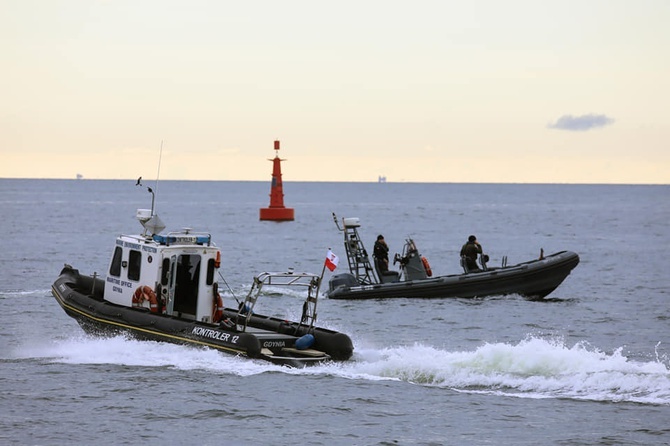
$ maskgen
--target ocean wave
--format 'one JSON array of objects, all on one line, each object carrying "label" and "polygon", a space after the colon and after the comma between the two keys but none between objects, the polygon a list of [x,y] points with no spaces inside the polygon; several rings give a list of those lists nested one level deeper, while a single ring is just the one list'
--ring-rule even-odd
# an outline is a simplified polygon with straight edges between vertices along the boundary
[{"label": "ocean wave", "polygon": [[113,364],[141,367],[168,367],[181,370],[204,370],[217,373],[244,376],[275,372],[297,375],[326,375],[355,380],[396,380],[434,388],[467,393],[477,393],[525,398],[560,398],[612,402],[629,402],[658,405],[670,405],[670,362],[667,357],[657,354],[655,359],[645,362],[632,360],[623,355],[621,348],[607,353],[583,342],[568,347],[562,340],[530,337],[517,343],[487,343],[472,351],[447,351],[419,344],[411,346],[379,348],[357,348],[352,361],[322,364],[302,369],[295,369],[230,355],[213,350],[171,344],[132,340],[121,336],[110,338],[94,338],[83,335],[30,347],[24,345],[16,355],[26,359],[45,359],[51,362],[74,364]]}]

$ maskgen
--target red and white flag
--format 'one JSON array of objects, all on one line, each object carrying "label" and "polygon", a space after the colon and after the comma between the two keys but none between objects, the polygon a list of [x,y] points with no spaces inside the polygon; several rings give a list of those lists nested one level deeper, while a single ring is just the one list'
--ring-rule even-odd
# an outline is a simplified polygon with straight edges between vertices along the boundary
[{"label": "red and white flag", "polygon": [[326,259],[325,261],[325,265],[331,272],[335,270],[338,264],[339,260],[338,256],[334,254],[331,250],[328,250]]}]

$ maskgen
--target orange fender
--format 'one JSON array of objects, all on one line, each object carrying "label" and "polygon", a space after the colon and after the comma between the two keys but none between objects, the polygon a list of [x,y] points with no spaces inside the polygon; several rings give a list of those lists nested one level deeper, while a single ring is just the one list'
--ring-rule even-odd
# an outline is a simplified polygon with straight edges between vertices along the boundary
[{"label": "orange fender", "polygon": [[223,315],[224,306],[223,305],[223,301],[220,294],[216,292],[214,300],[213,317],[212,319],[214,323],[217,323],[222,319]]},{"label": "orange fender", "polygon": [[432,275],[432,271],[430,265],[428,261],[425,257],[421,256],[421,259],[425,270],[428,277],[431,277]]}]

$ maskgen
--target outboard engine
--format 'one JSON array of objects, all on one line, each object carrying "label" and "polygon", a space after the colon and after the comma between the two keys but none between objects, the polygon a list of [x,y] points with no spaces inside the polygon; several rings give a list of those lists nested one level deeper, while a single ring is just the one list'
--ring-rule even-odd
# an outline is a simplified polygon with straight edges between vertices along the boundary
[{"label": "outboard engine", "polygon": [[329,291],[333,292],[332,291],[342,286],[349,287],[359,286],[359,283],[353,275],[349,273],[342,273],[340,274],[336,274],[332,276],[329,282]]}]

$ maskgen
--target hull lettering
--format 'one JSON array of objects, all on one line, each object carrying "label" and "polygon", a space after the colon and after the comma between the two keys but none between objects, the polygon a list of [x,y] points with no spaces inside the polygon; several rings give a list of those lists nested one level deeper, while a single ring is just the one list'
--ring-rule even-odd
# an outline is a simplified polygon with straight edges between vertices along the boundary
[{"label": "hull lettering", "polygon": [[194,327],[192,330],[192,334],[203,337],[207,338],[214,339],[224,342],[236,344],[239,339],[239,336],[233,336],[229,333],[203,327]]}]

